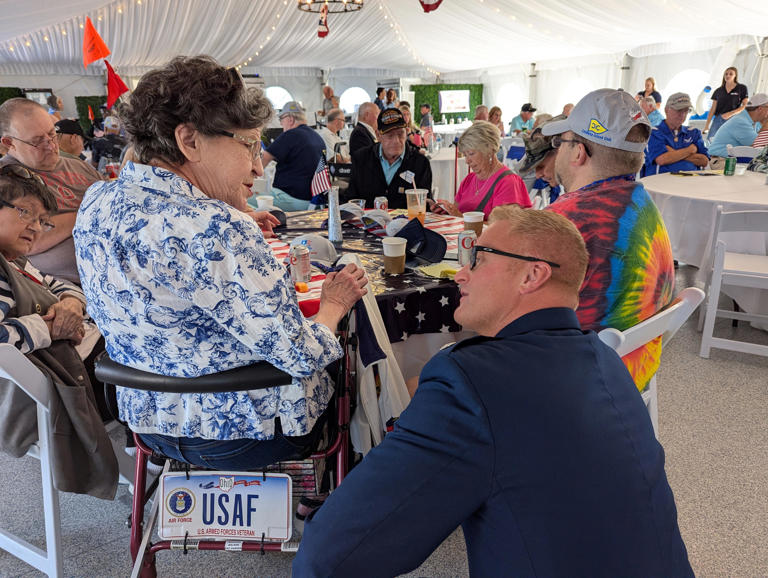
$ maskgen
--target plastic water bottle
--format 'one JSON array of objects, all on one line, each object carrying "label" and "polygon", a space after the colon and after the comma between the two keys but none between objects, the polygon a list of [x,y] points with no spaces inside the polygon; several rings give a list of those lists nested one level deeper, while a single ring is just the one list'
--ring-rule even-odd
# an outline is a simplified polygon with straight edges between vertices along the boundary
[{"label": "plastic water bottle", "polygon": [[336,249],[340,249],[343,241],[342,225],[341,221],[339,205],[339,187],[332,187],[328,192],[329,213],[328,214],[328,238]]},{"label": "plastic water bottle", "polygon": [[436,132],[435,152],[439,151],[442,145],[442,139],[441,134],[437,133]]}]

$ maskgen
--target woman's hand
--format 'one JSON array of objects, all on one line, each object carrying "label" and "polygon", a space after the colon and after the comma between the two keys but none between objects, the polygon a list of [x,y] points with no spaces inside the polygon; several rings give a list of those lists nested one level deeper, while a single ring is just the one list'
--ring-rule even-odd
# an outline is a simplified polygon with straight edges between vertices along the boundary
[{"label": "woman's hand", "polygon": [[458,210],[457,206],[453,203],[446,201],[441,200],[441,201],[435,201],[431,208],[432,212],[436,214],[446,214],[454,216],[460,217],[464,214]]},{"label": "woman's hand", "polygon": [[328,273],[321,289],[320,307],[315,319],[319,323],[323,324],[335,331],[336,327],[341,319],[355,304],[361,298],[367,293],[366,287],[368,280],[363,269],[353,264],[347,264],[341,271]]},{"label": "woman's hand", "polygon": [[46,321],[52,341],[66,339],[70,340],[76,345],[82,341],[85,331],[83,324],[83,305],[81,301],[72,297],[66,297],[51,306],[42,318]]},{"label": "woman's hand", "polygon": [[252,218],[258,225],[262,231],[264,237],[267,238],[276,237],[272,230],[274,226],[278,226],[281,222],[273,215],[267,211],[256,211],[249,207],[243,212]]}]

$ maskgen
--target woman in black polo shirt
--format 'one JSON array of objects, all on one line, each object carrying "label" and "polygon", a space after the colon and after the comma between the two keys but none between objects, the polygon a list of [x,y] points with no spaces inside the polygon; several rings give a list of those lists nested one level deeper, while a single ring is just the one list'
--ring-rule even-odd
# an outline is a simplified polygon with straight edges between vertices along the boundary
[{"label": "woman in black polo shirt", "polygon": [[724,73],[721,87],[715,90],[711,98],[713,103],[708,115],[705,127],[703,132],[708,133],[708,137],[711,142],[720,127],[724,122],[744,109],[748,100],[748,91],[745,85],[738,83],[738,70],[734,67],[728,67]]}]

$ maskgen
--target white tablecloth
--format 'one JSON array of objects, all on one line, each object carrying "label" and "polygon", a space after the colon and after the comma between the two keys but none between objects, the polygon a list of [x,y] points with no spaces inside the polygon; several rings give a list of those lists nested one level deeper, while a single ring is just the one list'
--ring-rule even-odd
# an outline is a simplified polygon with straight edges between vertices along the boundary
[{"label": "white tablecloth", "polygon": [[[755,210],[768,210],[768,187],[765,174],[749,172],[741,176],[676,176],[668,173],[644,178],[642,182],[658,206],[668,231],[674,255],[677,260],[700,268],[711,243],[710,235],[713,227],[716,207],[722,204],[724,211]],[[740,307],[747,312],[768,313],[768,291],[728,287],[724,286],[723,291],[738,302]],[[765,234],[751,233],[733,233],[724,237],[728,246],[736,250],[757,254],[766,254],[768,240]]]},{"label": "white tablecloth", "polygon": [[430,155],[430,162],[433,178],[432,182],[434,187],[439,187],[437,198],[441,200],[447,200],[453,202],[454,198],[454,181],[456,191],[461,183],[468,173],[468,168],[463,157],[458,159],[458,181],[454,180],[454,168],[456,149],[455,147],[443,147],[438,152]]}]

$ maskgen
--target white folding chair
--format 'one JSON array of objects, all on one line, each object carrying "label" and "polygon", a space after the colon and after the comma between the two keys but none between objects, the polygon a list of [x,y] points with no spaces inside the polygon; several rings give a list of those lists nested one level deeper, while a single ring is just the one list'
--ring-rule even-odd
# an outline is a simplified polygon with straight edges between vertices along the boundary
[{"label": "white folding chair", "polygon": [[768,346],[738,340],[713,337],[714,324],[717,317],[749,321],[768,322],[768,315],[762,314],[730,311],[717,308],[722,285],[735,286],[757,289],[768,289],[768,257],[764,254],[751,254],[728,250],[726,241],[722,235],[726,233],[768,233],[768,211],[753,211],[723,212],[722,206],[718,206],[708,255],[703,266],[707,267],[705,287],[707,294],[707,304],[705,312],[700,313],[699,328],[703,327],[700,356],[709,359],[711,347],[759,355],[768,356]]},{"label": "white folding chair", "polygon": [[747,158],[751,159],[755,157],[759,154],[761,149],[756,148],[751,146],[733,146],[729,144],[726,145],[728,157]]},{"label": "white folding chair", "polygon": [[53,387],[49,379],[16,348],[8,344],[0,344],[0,378],[7,380],[20,388],[37,403],[37,422],[39,441],[29,449],[28,455],[38,458],[41,466],[43,503],[46,539],[46,550],[42,550],[19,537],[0,529],[0,548],[33,566],[49,576],[61,576],[63,572],[62,566],[60,516],[58,491],[54,488],[49,449],[49,425],[48,415],[50,404],[50,392]]},{"label": "white folding chair", "polygon": [[[664,309],[642,322],[623,331],[612,328],[601,330],[598,335],[601,340],[615,350],[619,356],[624,356],[660,336],[664,347],[704,298],[704,291],[695,287],[689,287],[680,292],[674,301]],[[658,438],[658,409],[656,377],[654,374],[642,396],[650,415],[654,431]]]}]

